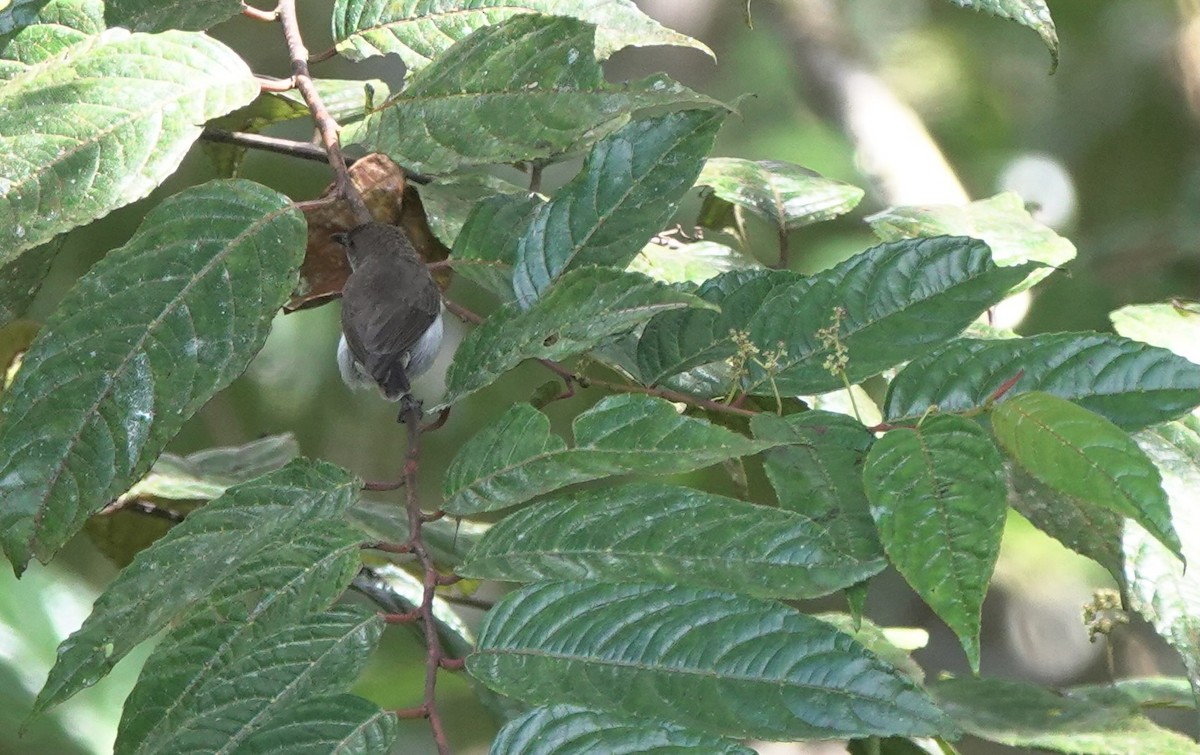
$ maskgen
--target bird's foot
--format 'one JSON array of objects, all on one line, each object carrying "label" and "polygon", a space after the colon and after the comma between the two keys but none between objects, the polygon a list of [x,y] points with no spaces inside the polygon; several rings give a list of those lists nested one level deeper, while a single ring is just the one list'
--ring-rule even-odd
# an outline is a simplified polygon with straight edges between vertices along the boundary
[{"label": "bird's foot", "polygon": [[423,403],[407,392],[400,399],[400,408],[397,420],[400,423],[406,423],[410,417],[418,424],[423,417]]}]

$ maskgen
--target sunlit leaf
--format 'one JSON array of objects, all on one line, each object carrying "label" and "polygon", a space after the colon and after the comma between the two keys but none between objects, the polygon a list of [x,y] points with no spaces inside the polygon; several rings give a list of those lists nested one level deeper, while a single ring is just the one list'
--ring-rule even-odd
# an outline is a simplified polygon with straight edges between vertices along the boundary
[{"label": "sunlit leaf", "polygon": [[697,185],[710,187],[713,193],[701,214],[720,212],[709,206],[715,201],[739,206],[765,219],[784,232],[842,215],[855,207],[864,195],[863,189],[828,178],[795,164],[777,161],[754,161],[735,158],[709,158],[696,182]]},{"label": "sunlit leaf", "polygon": [[0,186],[0,263],[51,239],[54,235],[89,222],[146,195],[175,170],[206,121],[252,101],[260,88],[243,59],[222,44],[198,33],[172,31],[150,36],[113,28],[13,78],[0,89],[0,160],[7,168]]},{"label": "sunlit leaf", "polygon": [[1073,244],[1033,218],[1019,195],[1010,191],[965,205],[908,206],[891,208],[866,218],[878,237],[885,241],[944,235],[968,236],[985,241],[992,250],[993,259],[1000,267],[1028,262],[1038,262],[1047,266],[1033,271],[1019,289],[1031,286],[1074,258],[1077,252]]},{"label": "sunlit leaf", "polygon": [[1200,699],[1200,578],[1194,565],[1200,564],[1200,434],[1178,422],[1139,432],[1134,438],[1160,471],[1170,505],[1172,523],[1182,542],[1183,563],[1142,527],[1131,523],[1127,526],[1124,539],[1126,592],[1130,603],[1181,656],[1195,695]]},{"label": "sunlit leaf", "polygon": [[595,27],[572,18],[524,15],[480,29],[451,47],[433,64],[415,74],[402,93],[382,105],[362,121],[342,130],[342,140],[389,154],[394,160],[419,171],[439,173],[475,165],[527,161],[561,155],[619,125],[632,113],[649,107],[718,104],[661,75],[622,85],[606,84],[600,66],[588,52],[593,46]]},{"label": "sunlit leaf", "polygon": [[241,374],[267,338],[272,317],[293,288],[305,238],[304,220],[285,196],[247,181],[215,181],[179,193],[151,211],[131,240],[96,264],[64,299],[27,352],[15,382],[0,403],[0,498],[0,531],[6,555],[19,571],[31,556],[47,561],[86,520],[144,476],[169,439],[211,396]]},{"label": "sunlit leaf", "polygon": [[185,2],[164,2],[160,0],[105,0],[105,21],[108,26],[119,26],[137,32],[158,32],[173,29],[192,31],[202,31],[240,13],[242,0],[189,0]]},{"label": "sunlit leaf", "polygon": [[1111,313],[1110,318],[1116,331],[1126,337],[1167,349],[1195,364],[1200,364],[1200,306],[1179,305],[1172,303],[1129,305]]},{"label": "sunlit leaf", "polygon": [[630,0],[447,0],[336,0],[333,16],[333,33],[339,52],[355,60],[369,56],[393,53],[399,55],[410,72],[418,70],[476,29],[497,23],[514,15],[533,12],[572,17],[597,25],[595,56],[601,60],[626,46],[669,45],[688,46],[712,55],[711,50],[701,42],[662,26],[638,9]]}]

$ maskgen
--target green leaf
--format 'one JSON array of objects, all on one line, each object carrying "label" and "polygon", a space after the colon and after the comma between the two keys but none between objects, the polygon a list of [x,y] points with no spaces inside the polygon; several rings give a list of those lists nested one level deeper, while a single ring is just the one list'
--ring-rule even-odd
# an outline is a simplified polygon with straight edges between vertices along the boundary
[{"label": "green leaf", "polygon": [[489,531],[457,570],[462,576],[509,581],[527,581],[570,578],[609,582],[664,582],[719,589],[761,597],[796,599],[823,596],[881,572],[887,563],[880,557],[861,559],[824,528],[805,516],[690,489],[654,483],[639,483],[556,498],[505,518]]},{"label": "green leaf", "polygon": [[[265,621],[248,616],[244,599],[215,603],[206,611],[194,613],[171,631],[149,658],[125,708],[113,755],[145,755],[190,752],[281,752],[279,738],[291,728],[290,736],[307,738],[309,752],[331,752],[327,749],[313,749],[313,737],[345,739],[374,745],[362,752],[388,752],[380,746],[395,736],[395,719],[385,723],[378,708],[364,701],[347,705],[347,696],[335,697],[331,694],[349,686],[365,666],[385,627],[379,613],[359,606],[342,606],[324,613],[288,617],[288,621]],[[338,718],[309,719],[309,732],[295,732],[302,716],[319,712]]]},{"label": "green leaf", "polygon": [[[237,749],[237,753],[288,753],[292,755],[325,755],[332,752],[341,755],[388,755],[398,734],[398,719],[392,711],[383,711],[375,704],[350,694],[343,694],[313,699],[282,709],[263,722],[255,724],[255,729]],[[215,745],[222,740],[214,736],[211,740]],[[370,644],[378,642],[372,638]]]},{"label": "green leaf", "polygon": [[208,500],[218,497],[233,485],[244,482],[278,469],[299,455],[299,446],[291,433],[263,438],[241,446],[208,449],[182,457],[167,453],[162,454],[154,464],[149,474],[127,492],[125,497],[136,498],[152,497],[179,500]]},{"label": "green leaf", "polygon": [[399,55],[410,72],[418,70],[472,32],[519,14],[534,13],[573,17],[596,25],[595,57],[602,61],[616,51],[629,46],[671,45],[693,47],[715,58],[711,50],[701,42],[662,26],[639,10],[630,0],[435,0],[336,0],[333,16],[333,34],[339,52],[353,60],[392,53]]},{"label": "green leaf", "polygon": [[61,236],[22,255],[8,264],[0,268],[0,329],[24,315],[28,307],[40,289],[52,262],[60,249],[65,236]]},{"label": "green leaf", "polygon": [[486,386],[525,359],[534,358],[558,360],[584,352],[612,336],[629,330],[660,312],[691,306],[712,307],[702,300],[637,274],[602,268],[582,268],[566,274],[548,294],[537,301],[531,309],[522,310],[514,304],[505,305],[466,337],[459,346],[447,375],[447,395],[442,405],[448,405]]},{"label": "green leaf", "polygon": [[137,32],[159,32],[174,29],[192,31],[202,31],[240,13],[242,4],[241,0],[190,0],[186,2],[164,2],[160,0],[105,0],[105,18],[108,26],[119,26]]},{"label": "green leaf", "polygon": [[0,35],[7,35],[28,26],[39,25],[57,25],[76,30],[88,35],[98,34],[105,29],[103,0],[13,0],[0,10]]},{"label": "green leaf", "polygon": [[1102,705],[1064,695],[1026,683],[993,679],[950,679],[929,684],[930,692],[944,709],[970,735],[1015,747],[1037,748],[1081,755],[1112,755],[1116,753],[1136,753],[1140,755],[1181,755],[1198,752],[1196,743],[1183,735],[1159,727],[1141,715],[1134,705]]},{"label": "green leaf", "polygon": [[1200,310],[1194,306],[1180,305],[1172,303],[1126,306],[1110,314],[1114,329],[1123,336],[1167,349],[1195,364],[1200,364]]},{"label": "green leaf", "polygon": [[1048,8],[1044,0],[950,0],[954,5],[984,11],[996,16],[1014,21],[1033,30],[1037,33],[1051,53],[1052,62],[1050,73],[1053,74],[1058,65],[1059,55],[1059,42],[1056,30]]},{"label": "green leaf", "polygon": [[644,246],[627,268],[666,283],[690,283],[698,285],[721,274],[735,270],[761,269],[762,265],[756,260],[740,253],[726,245],[711,241],[699,241],[680,243],[673,239],[657,237]]},{"label": "green leaf", "polygon": [[502,194],[482,200],[473,207],[455,241],[451,256],[455,271],[501,298],[505,303],[515,298],[512,280],[512,272],[517,253],[517,245],[524,230],[545,201],[535,193],[520,194]]},{"label": "green leaf", "polygon": [[15,382],[0,402],[0,493],[6,504],[0,511],[0,531],[5,553],[19,572],[32,556],[46,561],[94,514],[144,475],[172,435],[213,395],[242,373],[264,342],[273,316],[293,289],[306,238],[304,219],[285,196],[247,181],[214,181],[173,196],[150,212],[133,238],[93,267],[68,294],[26,354]]},{"label": "green leaf", "polygon": [[1139,432],[1134,439],[1159,470],[1169,502],[1172,523],[1181,540],[1181,551],[1186,566],[1141,527],[1131,523],[1126,529],[1124,541],[1126,593],[1131,607],[1153,625],[1155,629],[1181,656],[1196,698],[1200,700],[1200,580],[1195,565],[1200,563],[1200,434],[1178,422]]},{"label": "green leaf", "polygon": [[1017,465],[1008,464],[1010,505],[1038,528],[1075,552],[1092,559],[1103,567],[1119,582],[1123,579],[1124,559],[1121,546],[1122,532],[1125,526],[1125,518],[1119,514],[1057,491],[1039,482]]},{"label": "green leaf", "polygon": [[258,84],[244,61],[224,45],[201,34],[174,31],[156,35],[132,34],[113,28],[13,78],[0,89],[0,163],[9,166],[0,189],[0,262],[6,262],[22,251],[50,240],[55,235],[91,221],[146,195],[176,169],[205,121],[249,102],[258,94]]},{"label": "green leaf", "polygon": [[635,120],[594,144],[580,172],[548,202],[536,208],[517,244],[512,283],[518,300],[526,308],[568,271],[590,265],[625,268],[654,234],[658,233],[674,214],[682,197],[692,186],[726,113],[723,109],[695,109]]},{"label": "green leaf", "polygon": [[895,734],[926,735],[953,728],[917,686],[835,628],[778,603],[683,587],[543,581],[509,594],[489,612],[480,631],[478,651],[467,659],[468,672],[497,691],[536,704],[572,704],[632,717],[653,710],[656,717],[713,734],[783,740]]},{"label": "green leaf", "polygon": [[596,27],[570,18],[523,15],[478,30],[446,51],[434,64],[416,73],[404,91],[360,122],[342,130],[343,141],[385,153],[398,162],[418,171],[440,173],[475,165],[520,162],[562,155],[619,124],[632,113],[650,107],[688,105],[712,106],[719,104],[661,75],[621,85],[606,84],[599,64],[585,51],[592,50]]},{"label": "green leaf", "polygon": [[493,741],[488,755],[581,755],[600,752],[612,755],[639,755],[643,753],[670,753],[674,755],[753,755],[754,751],[734,742],[698,732],[657,719],[621,715],[569,705],[552,705],[536,708],[508,722]]},{"label": "green leaf", "polygon": [[923,682],[925,675],[923,670],[911,657],[911,653],[927,646],[930,637],[924,629],[901,627],[882,627],[869,620],[843,613],[819,613],[812,616],[829,624],[849,635],[875,655],[905,673],[917,683]]},{"label": "green leaf", "polygon": [[38,24],[25,27],[11,34],[0,36],[0,82],[14,79],[26,73],[32,68],[63,53],[69,48],[89,39],[89,35],[66,26],[53,24]]},{"label": "green leaf", "polygon": [[993,431],[1000,444],[1032,476],[1057,491],[1130,518],[1142,525],[1175,554],[1181,554],[1181,545],[1171,521],[1170,510],[1159,472],[1130,436],[1104,418],[1057,396],[1041,392],[1030,392],[999,404],[991,415]]},{"label": "green leaf", "polygon": [[[745,387],[755,395],[788,395],[821,393],[845,387],[843,376],[830,370],[826,363],[841,346],[848,358],[844,378],[853,384],[920,355],[961,332],[973,319],[1006,296],[1029,272],[1029,265],[1000,268],[993,263],[987,246],[980,241],[957,237],[939,237],[882,244],[778,292],[773,291],[740,327],[759,350],[759,356],[746,365]],[[835,340],[818,332],[833,328]]]},{"label": "green leaf", "polygon": [[[391,613],[405,613],[418,610],[423,601],[424,585],[422,579],[408,572],[393,563],[381,563],[363,569],[353,582],[355,589],[370,597],[378,606]],[[446,600],[436,595],[432,599],[431,608],[443,648],[453,657],[463,657],[473,651],[475,646],[474,634]]]},{"label": "green leaf", "polygon": [[752,440],[701,419],[681,416],[669,401],[646,396],[627,394],[608,396],[575,418],[573,425],[574,448],[569,448],[561,438],[551,433],[549,419],[527,403],[516,404],[463,445],[445,473],[443,511],[460,516],[506,508],[572,484],[625,473],[672,474],[692,471],[769,448],[775,443]]},{"label": "green leaf", "polygon": [[205,614],[209,604],[246,602],[247,596],[255,596],[253,615],[271,616],[280,611],[321,611],[337,597],[359,568],[359,534],[340,520],[357,493],[358,481],[332,465],[299,459],[278,471],[231,489],[224,496],[197,510],[142,553],[106,588],[83,626],[65,641],[34,710],[44,710],[97,681],[136,644],[193,613]]},{"label": "green leaf", "polygon": [[[492,525],[485,523],[448,518],[425,523],[422,530],[425,545],[436,562],[444,564],[457,564],[463,556]],[[406,512],[394,500],[384,501],[361,499],[349,510],[347,517],[350,522],[365,534],[364,540],[381,541],[397,543],[408,541],[410,532]]]},{"label": "green leaf", "polygon": [[781,508],[805,516],[815,526],[821,527],[843,549],[864,562],[881,558],[883,553],[870,512],[861,469],[875,437],[858,422],[847,416],[820,411],[810,411],[783,418],[761,413],[751,420],[751,429],[755,437],[784,444],[765,452],[764,468]]},{"label": "green leaf", "polygon": [[931,354],[915,359],[898,374],[889,387],[884,407],[888,423],[904,423],[923,416],[932,405],[944,412],[962,413],[982,408],[1004,385],[1012,383],[998,401],[1005,401],[1029,391],[1043,391],[1075,402],[1126,429],[1135,429],[1173,419],[1200,403],[1200,367],[1165,350],[1110,334],[1090,333],[1059,333],[1004,340],[959,339]]},{"label": "green leaf", "polygon": [[[696,294],[720,309],[688,309],[657,314],[643,329],[636,346],[636,361],[637,373],[645,384],[654,385],[667,382],[671,387],[686,390],[692,386],[681,385],[672,377],[732,357],[737,350],[730,333],[734,330],[744,331],[748,322],[771,296],[803,280],[803,276],[789,271],[760,269],[737,271],[717,276],[701,285]],[[709,395],[728,390],[730,383],[710,385]]]},{"label": "green leaf", "polygon": [[863,189],[841,182],[826,178],[815,172],[792,163],[776,161],[755,161],[733,158],[709,158],[695,184],[711,187],[714,197],[706,198],[704,214],[721,211],[712,207],[713,203],[732,204],[747,209],[771,223],[780,231],[785,232],[842,215],[856,207],[864,195]]},{"label": "green leaf", "polygon": [[[484,172],[467,172],[420,187],[420,194],[430,228],[438,238],[450,246],[457,246],[462,231],[468,219],[481,204],[501,198],[512,198],[527,194],[523,188]],[[502,276],[506,288],[511,289],[511,258]],[[492,251],[481,248],[484,260],[494,256]]]},{"label": "green leaf", "polygon": [[1046,266],[1034,271],[1019,288],[1028,288],[1074,258],[1077,252],[1073,244],[1033,218],[1020,196],[1012,192],[1006,192],[965,205],[906,206],[891,208],[866,218],[877,236],[885,241],[944,235],[969,236],[988,243],[997,266],[1007,266],[1029,262],[1039,262]]},{"label": "green leaf", "polygon": [[999,552],[1008,507],[1002,456],[979,424],[955,415],[936,415],[914,429],[902,428],[890,430],[870,448],[863,474],[872,514],[889,560],[930,607],[958,635],[973,670],[978,672],[981,608]]}]

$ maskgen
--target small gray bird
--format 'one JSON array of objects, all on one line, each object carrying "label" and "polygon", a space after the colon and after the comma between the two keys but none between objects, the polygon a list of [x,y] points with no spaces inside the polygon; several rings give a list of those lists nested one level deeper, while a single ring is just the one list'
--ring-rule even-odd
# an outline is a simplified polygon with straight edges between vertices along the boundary
[{"label": "small gray bird", "polygon": [[440,293],[425,264],[400,228],[372,221],[333,237],[347,249],[351,272],[344,286],[342,297],[342,336],[338,349],[339,370],[345,383],[353,388],[377,386],[387,400],[404,400],[406,409],[412,401],[410,380],[429,369],[440,348],[443,334]]}]

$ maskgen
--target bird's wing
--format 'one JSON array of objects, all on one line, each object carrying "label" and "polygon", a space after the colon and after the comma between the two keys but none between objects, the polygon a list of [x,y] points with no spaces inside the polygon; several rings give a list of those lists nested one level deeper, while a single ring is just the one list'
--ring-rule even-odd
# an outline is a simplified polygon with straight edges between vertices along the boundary
[{"label": "bird's wing", "polygon": [[[393,260],[389,265],[366,264],[351,274],[343,290],[342,329],[352,354],[378,382],[383,383],[396,366],[403,368],[405,356],[438,316],[440,309],[440,295],[423,262],[416,260]],[[413,286],[411,282],[415,276],[423,276],[429,285]],[[408,298],[396,297],[395,293],[406,289],[413,290],[414,295]]]}]

